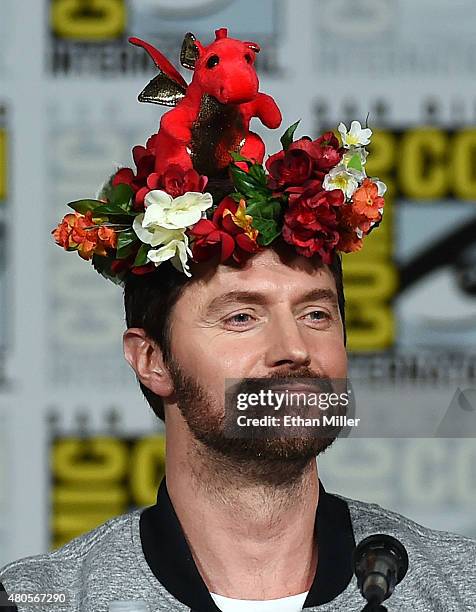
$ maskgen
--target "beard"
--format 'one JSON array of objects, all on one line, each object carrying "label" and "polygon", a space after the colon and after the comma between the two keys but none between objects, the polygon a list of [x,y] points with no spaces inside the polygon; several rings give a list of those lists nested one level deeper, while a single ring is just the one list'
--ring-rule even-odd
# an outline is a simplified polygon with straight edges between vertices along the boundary
[{"label": "beard", "polygon": [[[233,437],[226,423],[224,403],[220,404],[197,380],[186,374],[172,357],[167,366],[174,384],[176,403],[193,436],[214,459],[222,471],[231,466],[235,477],[241,472],[247,479],[276,486],[287,484],[301,476],[313,459],[330,447],[335,440],[338,432],[333,432],[328,437],[309,435],[301,428],[294,428],[292,434],[277,436],[272,427],[266,429],[266,438],[261,430],[258,438],[252,434],[245,437]],[[301,378],[320,378],[309,368],[302,368],[298,371],[274,375],[261,380],[266,381]]]}]

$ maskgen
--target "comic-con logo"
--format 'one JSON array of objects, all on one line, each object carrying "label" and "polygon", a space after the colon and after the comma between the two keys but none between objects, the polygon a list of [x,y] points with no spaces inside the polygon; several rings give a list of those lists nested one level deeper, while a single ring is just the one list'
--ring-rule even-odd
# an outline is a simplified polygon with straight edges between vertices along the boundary
[{"label": "comic-con logo", "polygon": [[125,33],[127,22],[127,14],[125,0],[52,0],[50,7],[50,26],[53,33],[57,38],[90,41],[103,41],[117,38]]},{"label": "comic-con logo", "polygon": [[[92,75],[111,76],[115,74],[153,74],[153,65],[147,55],[127,42],[128,35],[138,36],[152,42],[160,43],[160,51],[169,58],[179,59],[184,32],[177,33],[176,26],[183,21],[198,36],[209,36],[211,32],[206,19],[209,15],[220,14],[227,9],[227,21],[238,22],[242,11],[240,3],[234,0],[49,0],[48,70],[57,75]],[[276,45],[280,38],[274,18],[278,9],[277,0],[261,0],[260,18],[253,23],[253,29],[265,49],[259,59],[260,71],[268,73],[278,70]],[[234,29],[235,36],[240,32]]]},{"label": "comic-con logo", "polygon": [[[127,13],[125,0],[51,0],[50,19],[51,29],[58,38],[91,41],[104,41],[116,38],[124,34],[127,26]],[[201,17],[221,10],[232,4],[234,0],[181,0],[178,6],[176,0],[130,0],[128,7],[132,13],[148,13],[164,18]]]}]

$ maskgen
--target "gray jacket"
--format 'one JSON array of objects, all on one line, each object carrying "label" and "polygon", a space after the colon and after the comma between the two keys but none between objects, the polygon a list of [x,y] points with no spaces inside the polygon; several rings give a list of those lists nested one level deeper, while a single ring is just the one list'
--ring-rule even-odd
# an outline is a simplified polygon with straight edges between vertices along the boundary
[{"label": "gray jacket", "polygon": [[[147,548],[141,528],[141,511],[137,510],[113,519],[53,552],[13,562],[0,571],[0,582],[8,593],[66,593],[67,603],[53,605],[37,604],[33,606],[19,603],[17,609],[66,612],[107,612],[109,602],[116,600],[139,599],[147,602],[150,612],[179,612],[218,610],[213,604],[192,608],[185,595],[179,595],[181,601],[169,591],[182,594],[180,583],[201,579],[194,574],[186,574],[191,569],[195,571],[193,561],[187,553],[183,572],[177,565],[177,559],[159,561],[168,591],[157,577],[159,569],[146,559]],[[396,513],[384,509],[377,505],[326,494],[328,498],[344,505],[351,521],[354,539],[357,543],[372,533],[384,533],[395,536],[405,545],[409,556],[409,571],[390,599],[384,602],[390,612],[455,612],[476,611],[476,541],[459,535],[428,529]],[[305,603],[305,609],[323,612],[359,612],[365,605],[346,561],[343,567],[350,572],[339,593],[326,603],[309,606]],[[341,571],[337,557],[330,546],[324,582],[321,575],[321,590],[326,590],[325,580],[332,581],[333,573]],[[339,537],[340,529],[339,524],[330,525],[328,534],[321,525],[320,534],[322,540]],[[175,542],[169,552],[173,557],[182,544]],[[148,544],[160,554],[161,540]],[[165,526],[164,539],[174,527]]]}]

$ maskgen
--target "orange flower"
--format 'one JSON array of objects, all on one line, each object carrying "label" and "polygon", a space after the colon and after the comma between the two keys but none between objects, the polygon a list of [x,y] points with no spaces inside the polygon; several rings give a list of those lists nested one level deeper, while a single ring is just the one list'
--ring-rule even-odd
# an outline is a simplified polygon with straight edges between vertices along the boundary
[{"label": "orange flower", "polygon": [[114,230],[106,226],[99,226],[94,223],[91,210],[84,215],[75,211],[74,213],[68,214],[64,217],[62,221],[52,233],[57,244],[67,250],[77,250],[79,255],[86,260],[91,259],[94,254],[105,256],[107,255],[107,248],[112,249],[116,248],[117,242],[117,236]]},{"label": "orange flower", "polygon": [[378,186],[367,177],[363,182],[361,187],[356,190],[353,195],[353,210],[357,213],[363,215],[368,219],[373,220],[379,219],[381,216],[379,209],[383,208],[384,204],[384,198],[378,195]]},{"label": "orange flower", "polygon": [[61,246],[66,250],[71,250],[75,248],[70,242],[70,237],[72,228],[75,222],[75,213],[71,213],[64,216],[62,221],[52,233],[56,243]]},{"label": "orange flower", "polygon": [[115,249],[117,246],[117,234],[115,230],[109,227],[105,226],[100,226],[98,232],[98,237],[100,241],[104,246],[106,248]]}]

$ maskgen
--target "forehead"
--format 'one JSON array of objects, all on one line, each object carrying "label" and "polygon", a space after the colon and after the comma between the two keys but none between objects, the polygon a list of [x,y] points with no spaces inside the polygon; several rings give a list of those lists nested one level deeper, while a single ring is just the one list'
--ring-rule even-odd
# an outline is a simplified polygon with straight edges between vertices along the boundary
[{"label": "forehead", "polygon": [[318,288],[328,288],[337,294],[335,280],[329,267],[323,264],[316,258],[308,258],[284,251],[268,248],[250,257],[243,267],[234,267],[226,265],[216,265],[210,268],[201,264],[191,271],[195,279],[183,293],[183,297],[193,301],[195,306],[203,305],[221,294],[231,291],[247,291],[260,292],[267,295],[271,299],[281,300],[287,297],[294,298],[299,294]]}]

